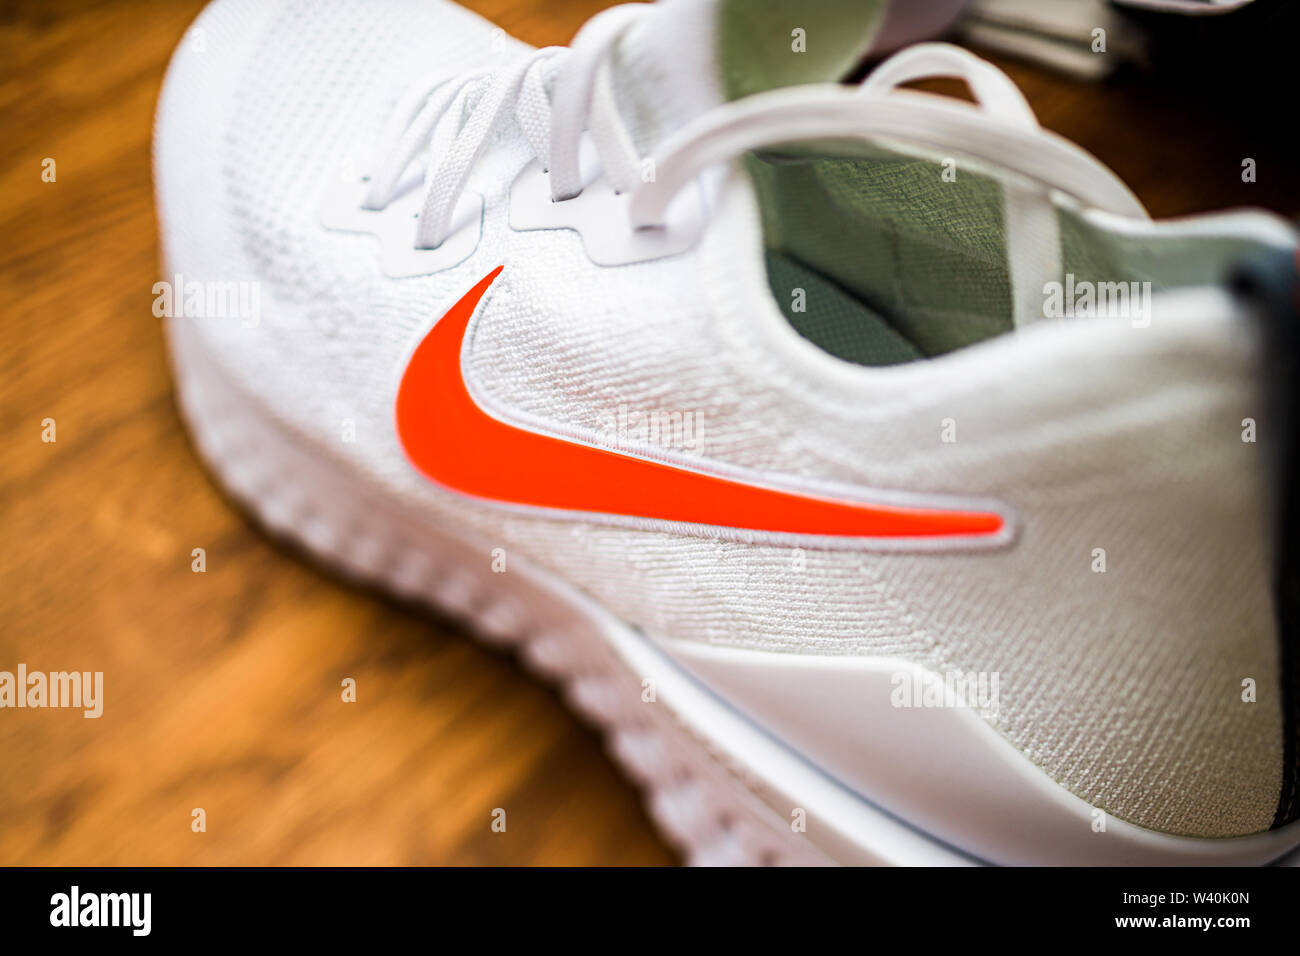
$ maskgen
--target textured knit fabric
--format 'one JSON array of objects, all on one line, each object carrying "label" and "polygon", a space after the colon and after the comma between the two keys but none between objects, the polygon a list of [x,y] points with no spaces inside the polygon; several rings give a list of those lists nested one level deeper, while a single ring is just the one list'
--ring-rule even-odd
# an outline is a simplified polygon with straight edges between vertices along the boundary
[{"label": "textured knit fabric", "polygon": [[889,0],[858,0],[850,4],[839,0],[722,0],[720,5],[717,62],[728,98],[734,99],[776,87],[840,78],[848,74],[867,53],[888,12]]},{"label": "textured knit fabric", "polygon": [[775,298],[786,318],[801,335],[837,357],[863,365],[881,366],[911,361],[921,358],[921,353],[881,316],[813,268],[782,252],[769,251],[766,258],[768,279]]},{"label": "textured knit fabric", "polygon": [[[357,496],[474,531],[486,548],[506,547],[565,577],[646,634],[787,653],[899,656],[944,669],[998,671],[1003,677],[996,729],[1062,785],[1113,814],[1154,829],[1209,837],[1265,830],[1277,804],[1282,749],[1260,445],[1240,441],[1241,419],[1259,414],[1249,332],[1214,295],[1193,295],[1143,329],[1118,320],[1043,323],[935,358],[880,369],[848,365],[802,338],[783,317],[769,289],[759,206],[749,176],[737,163],[709,194],[709,227],[689,253],[610,269],[593,264],[573,231],[513,231],[507,222],[511,182],[533,155],[518,130],[506,129],[474,169],[467,187],[485,197],[481,237],[471,257],[446,271],[401,280],[382,275],[376,238],[322,229],[316,213],[341,164],[363,158],[406,82],[415,75],[491,67],[524,49],[478,18],[446,3],[223,0],[203,15],[204,47],[183,46],[170,72],[159,111],[158,192],[169,266],[192,279],[260,281],[263,319],[254,329],[227,320],[196,320],[211,352],[233,381],[305,445],[354,476]],[[796,561],[789,547],[538,516],[464,499],[429,484],[407,462],[392,428],[395,387],[414,345],[463,293],[499,264],[506,265],[472,325],[464,365],[475,399],[506,420],[636,451],[639,439],[611,428],[620,408],[693,412],[702,422],[703,445],[659,452],[702,467],[741,470],[829,490],[847,486],[994,496],[1016,509],[1020,534],[1010,548],[976,554],[808,550]],[[994,312],[977,288],[961,291],[973,316]],[[1257,681],[1258,704],[1241,702],[1242,679]],[[990,249],[990,289],[1000,288],[998,259]],[[1091,571],[1096,548],[1106,549],[1106,573]],[[343,421],[354,423],[356,442],[339,441]],[[931,263],[928,281],[942,287],[942,268]],[[943,441],[945,422],[955,423],[956,442]],[[936,311],[953,293],[936,287]]]}]

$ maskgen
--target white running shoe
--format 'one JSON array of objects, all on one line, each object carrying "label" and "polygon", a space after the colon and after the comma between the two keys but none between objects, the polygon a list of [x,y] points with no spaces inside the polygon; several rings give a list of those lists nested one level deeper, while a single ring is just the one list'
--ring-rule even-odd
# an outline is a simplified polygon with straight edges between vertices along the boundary
[{"label": "white running shoe", "polygon": [[[619,7],[592,18],[569,49],[534,50],[449,3],[222,0],[207,8],[173,61],[159,108],[154,153],[168,284],[160,293],[183,411],[212,470],[263,522],[342,570],[456,614],[564,685],[573,705],[607,731],[614,756],[649,789],[653,816],[695,863],[1265,863],[1298,844],[1294,664],[1279,652],[1267,443],[1276,432],[1258,382],[1259,333],[1238,300],[1214,284],[1241,257],[1293,256],[1297,237],[1279,218],[1248,211],[1155,224],[1116,177],[1078,148],[1039,128],[1019,91],[993,66],[946,44],[912,46],[879,67],[861,89],[833,85],[878,28],[879,5],[808,0],[793,23],[781,3],[683,2]],[[929,74],[965,77],[979,105],[894,88]]]}]

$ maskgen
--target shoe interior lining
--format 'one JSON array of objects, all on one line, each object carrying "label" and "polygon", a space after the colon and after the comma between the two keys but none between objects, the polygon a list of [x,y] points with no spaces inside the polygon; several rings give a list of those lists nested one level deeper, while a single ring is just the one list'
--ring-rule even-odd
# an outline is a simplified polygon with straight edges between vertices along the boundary
[{"label": "shoe interior lining", "polygon": [[[800,334],[833,355],[863,365],[882,366],[936,356],[1013,330],[1012,291],[1007,259],[1002,182],[971,169],[959,168],[954,181],[943,180],[943,162],[860,145],[851,156],[770,152],[748,154],[746,164],[757,191],[762,219],[769,286],[783,313]],[[1151,282],[1150,292],[1224,281],[1233,264],[1266,246],[1266,241],[1216,233],[1212,223],[1230,224],[1238,213],[1203,218],[1204,227],[1195,235],[1153,226],[1136,235],[1114,232],[1068,208],[1058,208],[1062,271],[1077,283]]]}]

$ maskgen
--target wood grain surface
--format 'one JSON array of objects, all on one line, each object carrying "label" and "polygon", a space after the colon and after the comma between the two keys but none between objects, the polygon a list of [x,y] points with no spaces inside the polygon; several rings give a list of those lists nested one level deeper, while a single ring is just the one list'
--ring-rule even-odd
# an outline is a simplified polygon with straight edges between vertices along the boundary
[{"label": "wood grain surface", "polygon": [[[158,273],[149,148],[153,109],[167,59],[201,2],[36,0],[0,6],[0,329],[0,448],[0,669],[104,671],[104,712],[98,720],[67,710],[0,709],[0,864],[665,864],[677,859],[652,830],[635,789],[619,776],[596,737],[512,660],[419,613],[340,583],[269,540],[234,509],[201,470],[177,416],[151,290]],[[1250,203],[1295,215],[1300,205],[1284,175],[1286,136],[1137,76],[1089,87],[1028,67],[1007,63],[1046,125],[1078,141],[1114,167],[1158,216]],[[468,5],[533,44],[563,43],[601,3],[596,0],[479,0]],[[1241,183],[1240,161],[1257,158],[1259,183]],[[358,703],[340,701],[340,679],[357,679]],[[206,572],[191,571],[192,548],[206,549]],[[504,834],[490,828],[494,808],[508,811]],[[42,160],[57,161],[57,181],[42,182]],[[190,828],[195,807],[206,812],[206,833]],[[55,420],[56,442],[41,441],[45,419]]]}]

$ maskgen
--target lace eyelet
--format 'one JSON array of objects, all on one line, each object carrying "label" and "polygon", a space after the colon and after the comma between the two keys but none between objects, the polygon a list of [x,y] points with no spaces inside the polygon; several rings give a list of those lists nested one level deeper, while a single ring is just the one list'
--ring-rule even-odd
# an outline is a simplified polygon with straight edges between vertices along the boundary
[{"label": "lace eyelet", "polygon": [[587,256],[598,265],[619,265],[652,260],[684,251],[694,244],[704,227],[705,209],[698,187],[687,187],[674,202],[666,224],[656,228],[632,229],[628,213],[632,197],[630,192],[618,193],[603,175],[588,183],[577,195],[557,201],[550,196],[550,183],[539,162],[533,162],[521,172],[511,187],[509,220],[511,228],[517,231],[568,229],[577,232],[582,239]]},{"label": "lace eyelet", "polygon": [[414,245],[414,235],[421,217],[422,192],[417,189],[400,194],[380,210],[364,208],[368,185],[354,174],[340,180],[325,191],[318,214],[320,224],[331,231],[368,234],[379,240],[379,264],[385,275],[400,278],[430,274],[455,266],[473,253],[481,237],[484,199],[479,193],[463,192],[451,221],[451,228],[438,247],[420,248]]}]

